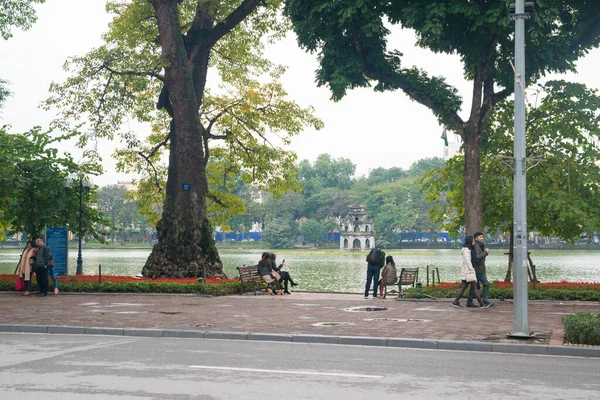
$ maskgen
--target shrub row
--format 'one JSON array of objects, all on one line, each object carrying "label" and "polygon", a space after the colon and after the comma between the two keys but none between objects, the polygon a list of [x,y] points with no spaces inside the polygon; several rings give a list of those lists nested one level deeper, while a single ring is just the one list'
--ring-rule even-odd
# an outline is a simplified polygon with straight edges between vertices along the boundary
[{"label": "shrub row", "polygon": [[564,337],[565,342],[576,344],[600,345],[600,315],[593,313],[585,313],[581,312],[563,317],[562,320],[565,332]]},{"label": "shrub row", "polygon": [[[596,301],[600,300],[600,291],[594,288],[588,288],[584,287],[579,289],[547,289],[549,288],[540,289],[528,288],[528,298],[531,300],[550,300],[573,301]],[[450,288],[437,288],[427,287],[421,289],[411,288],[404,290],[404,297],[409,298],[425,298],[429,297],[440,298],[452,298],[456,296],[458,289]],[[513,299],[513,288],[498,288],[490,287],[489,297],[493,299]],[[465,296],[469,293],[466,291]]]},{"label": "shrub row", "polygon": [[[116,283],[110,282],[77,282],[61,281],[59,285],[61,292],[114,293],[163,293],[186,294],[206,294],[216,296],[239,294],[241,290],[241,283],[238,281],[205,284],[201,283],[187,283],[153,282],[144,281],[134,282],[120,282]],[[0,291],[14,291],[14,281],[0,281]],[[266,284],[255,284],[256,286],[249,284],[245,284],[245,289],[250,291],[254,287],[258,289],[264,287]],[[32,280],[32,290],[37,290],[38,288],[36,283]],[[54,289],[50,284],[50,290]]]}]

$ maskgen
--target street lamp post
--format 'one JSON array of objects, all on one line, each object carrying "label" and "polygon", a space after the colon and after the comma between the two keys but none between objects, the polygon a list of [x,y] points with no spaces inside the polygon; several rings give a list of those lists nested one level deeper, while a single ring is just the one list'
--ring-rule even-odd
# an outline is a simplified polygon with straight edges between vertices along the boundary
[{"label": "street lamp post", "polygon": [[83,202],[83,198],[84,188],[86,192],[90,189],[90,185],[87,181],[84,183],[83,177],[79,177],[79,214],[78,245],[78,252],[76,272],[77,275],[82,275],[83,273],[82,245],[82,224]]},{"label": "street lamp post", "polygon": [[514,262],[513,266],[514,280],[513,292],[514,300],[513,323],[513,331],[510,336],[521,338],[526,338],[531,336],[528,325],[527,257],[528,245],[526,190],[526,163],[525,90],[526,81],[525,66],[525,20],[535,20],[535,10],[534,3],[517,0],[515,5],[510,5],[509,12],[509,19],[515,23],[515,44],[514,123],[514,162],[513,166],[514,182],[513,222],[514,232],[514,242],[513,246]]}]

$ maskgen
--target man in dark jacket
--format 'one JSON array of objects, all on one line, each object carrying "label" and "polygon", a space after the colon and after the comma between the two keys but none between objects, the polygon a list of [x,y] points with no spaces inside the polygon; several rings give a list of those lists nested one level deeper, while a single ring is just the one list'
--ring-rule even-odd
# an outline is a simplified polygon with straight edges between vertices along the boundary
[{"label": "man in dark jacket", "polygon": [[[476,272],[478,286],[480,283],[483,287],[481,295],[484,305],[482,306],[486,308],[492,306],[494,305],[488,301],[489,291],[489,282],[486,276],[486,269],[485,260],[490,252],[489,248],[485,248],[484,243],[484,235],[481,231],[474,234],[474,247],[475,261],[474,268]],[[473,298],[474,294],[471,288],[467,300],[467,307],[479,307],[473,303]]]},{"label": "man in dark jacket", "polygon": [[37,251],[35,264],[36,270],[36,278],[39,289],[37,296],[43,297],[48,295],[48,267],[49,266],[51,257],[50,250],[45,244],[43,238],[36,238]]}]

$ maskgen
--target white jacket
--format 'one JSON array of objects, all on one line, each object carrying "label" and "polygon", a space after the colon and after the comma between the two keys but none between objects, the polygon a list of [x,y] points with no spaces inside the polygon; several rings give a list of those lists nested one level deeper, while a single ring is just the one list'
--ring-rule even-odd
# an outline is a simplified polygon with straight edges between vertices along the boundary
[{"label": "white jacket", "polygon": [[460,279],[463,281],[467,280],[466,279],[466,275],[468,271],[473,271],[474,273],[474,269],[472,265],[471,253],[471,249],[467,247],[464,247],[461,249],[462,265],[461,264]]}]

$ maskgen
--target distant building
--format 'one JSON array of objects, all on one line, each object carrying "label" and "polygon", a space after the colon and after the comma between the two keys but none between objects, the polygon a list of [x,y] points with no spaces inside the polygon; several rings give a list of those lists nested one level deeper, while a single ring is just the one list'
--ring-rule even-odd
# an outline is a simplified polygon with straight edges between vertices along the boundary
[{"label": "distant building", "polygon": [[367,251],[374,247],[375,247],[375,239],[374,222],[372,218],[368,218],[364,205],[355,205],[349,207],[348,218],[342,221],[342,228],[340,231],[340,249],[344,251]]},{"label": "distant building", "polygon": [[447,160],[457,155],[462,154],[461,145],[462,145],[462,141],[458,134],[451,134],[448,138],[448,145],[443,147],[443,160]]}]

